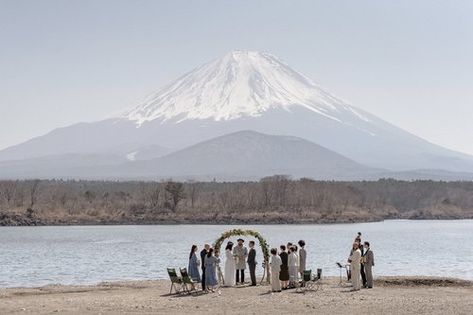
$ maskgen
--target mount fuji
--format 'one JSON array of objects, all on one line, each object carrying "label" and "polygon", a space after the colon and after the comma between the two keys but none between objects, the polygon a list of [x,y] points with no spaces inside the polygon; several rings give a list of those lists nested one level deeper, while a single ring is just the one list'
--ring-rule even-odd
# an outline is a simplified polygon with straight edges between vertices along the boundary
[{"label": "mount fuji", "polygon": [[[407,172],[415,170],[439,170],[451,172],[473,172],[473,157],[432,144],[340,99],[326,91],[317,84],[273,55],[254,51],[233,51],[221,58],[202,65],[152,94],[141,103],[117,116],[93,123],[80,123],[70,126],[56,129],[47,134],[0,151],[0,177],[4,168],[9,168],[9,176],[15,175],[12,163],[23,170],[21,176],[28,176],[24,173],[25,165],[33,166],[40,159],[42,163],[52,157],[56,166],[62,156],[68,159],[75,157],[79,165],[81,160],[99,159],[102,165],[109,159],[114,162],[110,165],[128,165],[142,161],[157,161],[187,147],[194,145],[229,134],[245,130],[271,135],[291,136],[304,139],[350,160],[351,165],[362,165],[364,169],[398,172]],[[133,177],[134,173],[121,174],[125,177]],[[181,164],[188,163],[180,155]],[[165,175],[172,175],[173,171],[168,169]],[[66,168],[62,174],[67,177]],[[189,155],[188,162],[194,158]],[[284,169],[292,169],[290,165]]]}]

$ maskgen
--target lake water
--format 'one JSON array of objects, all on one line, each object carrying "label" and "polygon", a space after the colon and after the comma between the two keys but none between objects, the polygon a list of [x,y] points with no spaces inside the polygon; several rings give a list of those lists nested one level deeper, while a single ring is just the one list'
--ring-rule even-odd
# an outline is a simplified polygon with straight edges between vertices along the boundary
[{"label": "lake water", "polygon": [[[166,267],[186,267],[190,246],[195,243],[200,247],[206,242],[212,243],[224,231],[236,227],[259,230],[272,247],[303,239],[307,242],[308,267],[323,269],[324,275],[339,275],[339,270],[334,263],[346,261],[352,241],[359,230],[363,233],[363,240],[370,240],[375,256],[374,275],[412,275],[449,276],[473,280],[473,220],[443,221],[416,221],[394,220],[372,223],[325,225],[265,225],[251,226],[195,225],[115,226],[22,227],[0,227],[0,287],[35,286],[50,284],[87,284],[109,281],[136,279],[166,279]],[[258,248],[257,258],[262,262],[262,255]],[[257,269],[261,275],[262,269],[260,264]]]}]

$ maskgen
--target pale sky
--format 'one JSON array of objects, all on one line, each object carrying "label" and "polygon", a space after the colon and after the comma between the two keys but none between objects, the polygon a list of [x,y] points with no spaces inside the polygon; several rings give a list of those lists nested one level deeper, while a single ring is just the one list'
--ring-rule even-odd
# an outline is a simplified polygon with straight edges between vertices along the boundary
[{"label": "pale sky", "polygon": [[196,1],[130,1],[71,0],[43,1],[0,0],[0,149],[46,133],[52,129],[77,122],[99,120],[138,103],[143,97],[201,64],[236,49],[260,50],[274,54],[337,96],[429,141],[473,155],[473,1],[378,1],[274,1]]}]

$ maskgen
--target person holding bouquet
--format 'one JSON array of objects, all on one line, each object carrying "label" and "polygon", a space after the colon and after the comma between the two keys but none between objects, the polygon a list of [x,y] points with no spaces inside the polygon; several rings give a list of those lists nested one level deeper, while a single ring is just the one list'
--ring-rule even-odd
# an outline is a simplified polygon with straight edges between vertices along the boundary
[{"label": "person holding bouquet", "polygon": [[361,281],[360,276],[361,276],[360,272],[361,268],[361,250],[359,249],[359,245],[356,241],[353,245],[353,252],[349,259],[350,263],[351,275],[351,279],[353,286],[352,291],[357,291],[361,289]]}]

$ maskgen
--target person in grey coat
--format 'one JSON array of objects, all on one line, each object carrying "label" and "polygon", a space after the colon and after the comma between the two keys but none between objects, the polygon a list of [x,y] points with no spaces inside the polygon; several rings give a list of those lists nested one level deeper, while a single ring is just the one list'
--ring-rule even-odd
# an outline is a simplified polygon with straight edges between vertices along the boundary
[{"label": "person in grey coat", "polygon": [[196,245],[192,245],[189,257],[188,269],[188,273],[192,280],[196,282],[201,282],[201,279],[199,271],[200,262],[197,257],[196,253],[197,251],[197,247]]},{"label": "person in grey coat", "polygon": [[299,271],[301,275],[302,280],[303,278],[304,270],[306,270],[307,254],[305,247],[305,241],[300,239],[298,243],[300,247],[299,254]]},{"label": "person in grey coat", "polygon": [[240,238],[239,240],[238,238],[238,245],[233,248],[233,254],[235,258],[236,256],[236,284],[240,283],[244,285],[244,275],[246,267],[246,259],[248,256],[248,252],[247,248],[243,246],[244,240]]},{"label": "person in grey coat", "polygon": [[372,268],[374,265],[374,254],[372,250],[370,248],[370,243],[366,241],[364,243],[365,250],[363,258],[364,267],[366,276],[366,287],[368,288],[372,288],[373,286],[373,281]]}]

